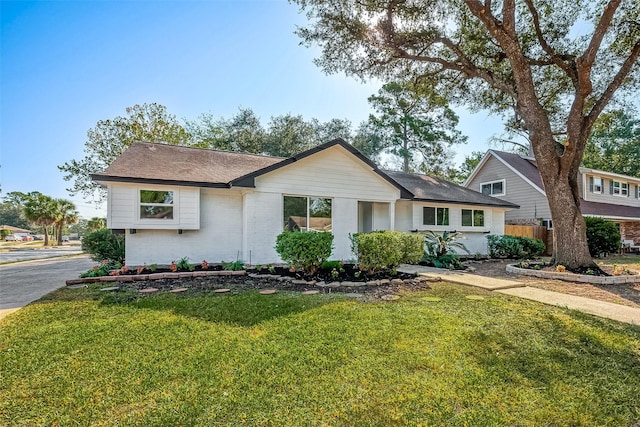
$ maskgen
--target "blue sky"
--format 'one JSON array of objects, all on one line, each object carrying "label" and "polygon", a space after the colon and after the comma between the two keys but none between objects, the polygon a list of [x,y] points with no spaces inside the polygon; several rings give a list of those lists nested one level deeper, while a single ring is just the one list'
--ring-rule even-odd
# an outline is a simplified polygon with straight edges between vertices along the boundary
[{"label": "blue sky", "polygon": [[[74,201],[83,217],[105,215],[104,207],[96,209],[90,201],[70,196],[65,189],[70,186],[56,167],[71,159],[82,159],[86,133],[99,120],[124,115],[126,107],[147,102],[159,102],[180,119],[193,119],[205,112],[230,118],[240,107],[253,109],[266,125],[270,117],[290,113],[324,121],[334,118],[348,118],[355,127],[369,116],[370,108],[366,98],[378,90],[380,82],[363,83],[343,75],[326,75],[311,62],[318,52],[300,45],[294,30],[307,22],[296,6],[283,0],[179,1],[1,1],[0,68],[0,179],[3,194],[12,191],[34,191]],[[460,163],[469,152],[488,150],[487,139],[501,131],[501,120],[481,114],[471,115],[458,108],[461,119],[459,129],[470,138],[467,145],[456,147],[455,163]]]}]

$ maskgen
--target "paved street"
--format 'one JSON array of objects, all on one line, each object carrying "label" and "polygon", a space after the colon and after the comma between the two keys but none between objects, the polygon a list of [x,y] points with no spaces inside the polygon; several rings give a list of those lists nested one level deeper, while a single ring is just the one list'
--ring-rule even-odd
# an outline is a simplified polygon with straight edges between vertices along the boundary
[{"label": "paved street", "polygon": [[85,255],[80,256],[29,261],[0,266],[0,318],[3,317],[3,310],[21,307],[65,285],[65,281],[69,279],[78,278],[79,273],[84,272],[96,264]]},{"label": "paved street", "polygon": [[31,248],[27,247],[14,250],[0,252],[0,264],[26,260],[43,259],[47,258],[81,254],[83,249],[78,245],[67,245],[53,248]]}]

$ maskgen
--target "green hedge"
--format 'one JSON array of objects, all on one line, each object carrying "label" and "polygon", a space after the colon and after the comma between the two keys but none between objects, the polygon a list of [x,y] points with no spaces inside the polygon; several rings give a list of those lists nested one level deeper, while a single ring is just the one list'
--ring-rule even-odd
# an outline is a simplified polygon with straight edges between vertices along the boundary
[{"label": "green hedge", "polygon": [[542,240],[529,238],[504,235],[487,235],[489,253],[492,258],[508,258],[525,259],[534,258],[543,254],[546,248],[545,244]]},{"label": "green hedge", "polygon": [[125,256],[125,238],[124,234],[112,234],[111,230],[105,228],[100,230],[95,231],[83,237],[82,244],[82,250],[90,254],[93,260],[98,261],[108,260],[123,263]]},{"label": "green hedge", "polygon": [[295,231],[297,232],[287,231],[277,236],[275,248],[281,259],[296,269],[302,269],[306,271],[310,274],[314,274],[321,265],[330,257],[333,246],[333,234],[326,232],[317,232],[311,231],[305,232]]},{"label": "green hedge", "polygon": [[621,246],[621,235],[618,227],[614,222],[602,218],[592,217],[585,217],[587,239],[590,255],[594,257],[606,256],[619,251]]},{"label": "green hedge", "polygon": [[360,269],[372,273],[393,268],[401,263],[411,263],[415,264],[421,260],[424,254],[424,240],[423,236],[416,234],[404,233],[396,231],[377,231],[369,233],[358,233],[350,236],[352,243],[352,251],[356,255]]}]

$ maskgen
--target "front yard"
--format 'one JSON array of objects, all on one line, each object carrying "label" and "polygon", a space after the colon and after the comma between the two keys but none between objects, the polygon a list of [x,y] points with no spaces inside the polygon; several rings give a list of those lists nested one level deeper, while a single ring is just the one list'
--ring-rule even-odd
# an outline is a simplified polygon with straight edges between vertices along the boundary
[{"label": "front yard", "polygon": [[361,302],[336,293],[304,296],[290,291],[266,296],[251,290],[234,294],[163,294],[141,297],[133,293],[104,294],[94,285],[87,289],[62,289],[0,321],[0,425],[263,425],[267,426],[518,425],[630,426],[640,420],[640,404],[636,396],[640,379],[640,328],[501,295],[438,282],[431,291],[406,294],[396,302]]}]

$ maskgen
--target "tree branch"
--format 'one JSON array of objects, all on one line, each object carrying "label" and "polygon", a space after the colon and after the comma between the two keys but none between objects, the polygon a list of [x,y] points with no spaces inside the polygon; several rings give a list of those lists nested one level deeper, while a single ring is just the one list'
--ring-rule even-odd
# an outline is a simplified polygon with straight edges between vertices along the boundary
[{"label": "tree branch", "polygon": [[[547,42],[542,33],[540,26],[539,15],[536,8],[533,4],[532,0],[524,0],[532,16],[535,31],[539,42],[544,51],[548,54],[552,62],[564,71],[570,78],[573,83],[574,87],[577,87],[578,83],[577,71],[563,60]],[[546,65],[544,64],[533,64],[536,65]]]}]

